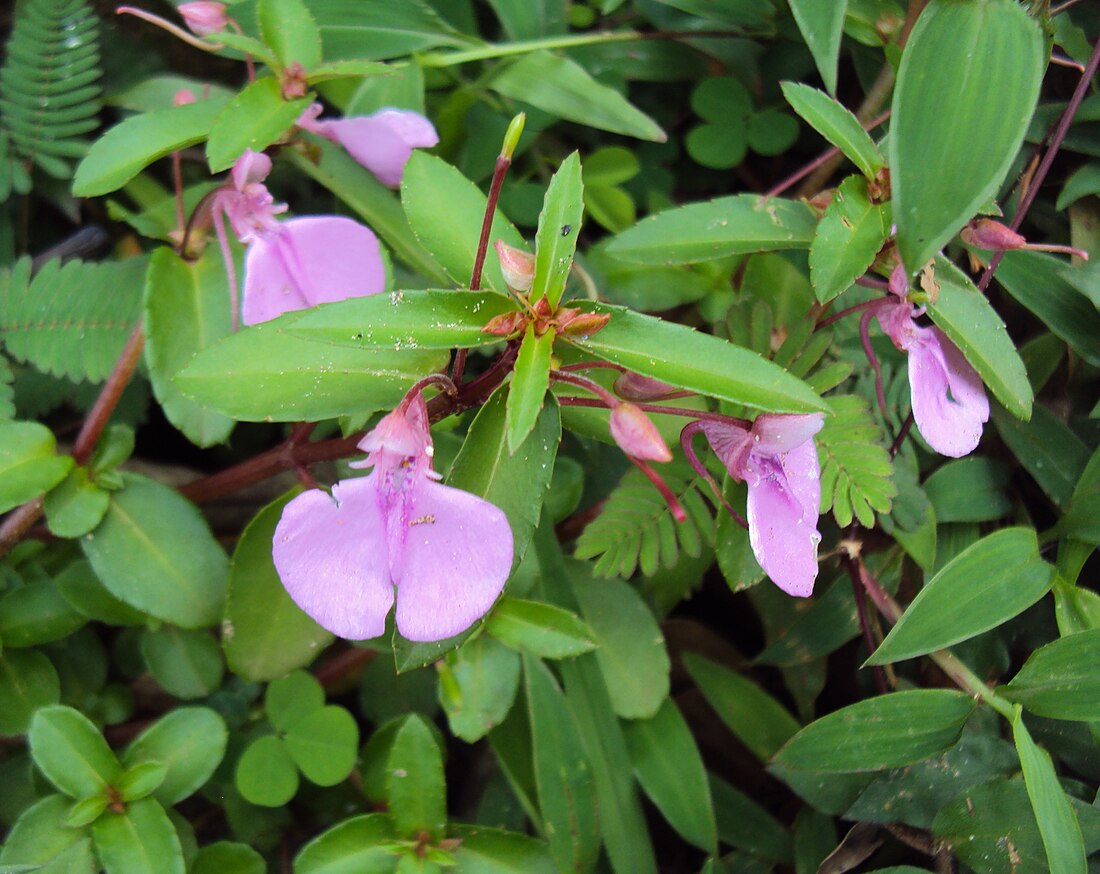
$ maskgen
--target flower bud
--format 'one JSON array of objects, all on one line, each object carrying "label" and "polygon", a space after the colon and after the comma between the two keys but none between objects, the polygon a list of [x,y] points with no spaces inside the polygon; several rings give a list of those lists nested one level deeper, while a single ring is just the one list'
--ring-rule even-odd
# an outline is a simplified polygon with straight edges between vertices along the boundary
[{"label": "flower bud", "polygon": [[658,399],[672,392],[678,391],[676,387],[656,379],[647,377],[632,371],[626,371],[617,378],[614,384],[614,391],[618,396],[630,401],[644,401]]},{"label": "flower bud", "polygon": [[482,329],[482,332],[496,336],[507,337],[515,335],[524,328],[526,320],[525,314],[521,312],[510,312],[493,317]]},{"label": "flower bud", "polygon": [[180,106],[194,103],[196,102],[196,98],[193,92],[190,89],[184,88],[177,91],[173,97],[173,106]]},{"label": "flower bud", "polygon": [[556,317],[559,332],[566,335],[587,337],[598,332],[609,322],[611,315],[607,313],[582,312],[574,308],[561,308]]},{"label": "flower bud", "polygon": [[535,269],[535,256],[498,240],[493,244],[497,252],[504,278],[508,286],[516,292],[526,292],[532,287]]},{"label": "flower bud", "polygon": [[1001,223],[987,218],[983,218],[971,222],[967,227],[963,229],[960,235],[964,242],[981,249],[996,250],[1018,249],[1026,247],[1026,239],[1022,236]]},{"label": "flower bud", "polygon": [[222,32],[228,26],[228,17],[226,13],[226,4],[209,0],[195,0],[179,5],[178,11],[189,29],[196,35],[202,37]]},{"label": "flower bud", "polygon": [[672,453],[654,424],[639,407],[630,403],[621,403],[612,408],[610,416],[610,432],[617,445],[630,457],[647,461],[668,462],[672,460]]}]

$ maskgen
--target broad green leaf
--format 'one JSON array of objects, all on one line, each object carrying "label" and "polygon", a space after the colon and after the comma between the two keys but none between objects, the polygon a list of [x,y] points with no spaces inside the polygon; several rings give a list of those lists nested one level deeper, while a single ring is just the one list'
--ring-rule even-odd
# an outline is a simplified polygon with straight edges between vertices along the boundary
[{"label": "broad green leaf", "polygon": [[96,727],[80,712],[70,707],[58,705],[42,708],[36,712],[31,722],[28,738],[31,755],[36,765],[57,788],[68,795],[79,800],[101,792],[119,776],[121,768],[117,759]]},{"label": "broad green leaf", "polygon": [[298,318],[289,328],[290,333],[308,340],[367,349],[448,349],[458,347],[470,348],[500,342],[500,337],[482,332],[485,325],[496,316],[516,310],[515,302],[504,295],[489,291],[447,290],[418,290],[396,291],[321,305]]},{"label": "broad green leaf", "polygon": [[439,699],[447,715],[450,730],[456,736],[470,743],[479,740],[504,719],[512,707],[519,684],[521,667],[520,655],[487,635],[480,635],[447,655],[446,659],[436,664],[439,675]]},{"label": "broad green leaf", "polygon": [[556,309],[564,291],[575,253],[584,209],[584,191],[579,154],[573,151],[561,164],[551,180],[546,192],[536,234],[536,254],[535,271],[530,297],[532,304],[546,296],[552,310]]},{"label": "broad green leaf", "polygon": [[870,199],[866,179],[854,175],[844,180],[837,189],[819,224],[817,233],[811,246],[809,259],[811,280],[818,300],[822,303],[827,303],[847,289],[870,267],[890,232],[890,205],[875,203]]},{"label": "broad green leaf", "polygon": [[96,527],[105,515],[110,503],[110,494],[90,480],[89,471],[86,467],[73,466],[66,478],[45,496],[44,506],[48,527],[53,534],[60,537],[74,538],[82,536]]},{"label": "broad green leaf", "polygon": [[158,248],[151,256],[145,285],[144,352],[154,393],[168,419],[197,445],[204,447],[223,442],[232,429],[234,420],[206,408],[183,395],[173,378],[198,352],[231,333],[231,307],[228,280],[222,259],[215,246],[210,246],[198,261],[185,261],[168,247]]},{"label": "broad green leaf", "polygon": [[829,3],[821,3],[816,0],[791,0],[790,7],[806,44],[814,58],[816,65],[828,92],[835,95],[837,82],[837,71],[841,39],[843,32],[847,0],[835,0]]},{"label": "broad green leaf", "polygon": [[813,212],[804,204],[797,201],[743,194],[672,208],[646,219],[615,237],[608,247],[608,253],[623,260],[658,266],[709,261],[733,255],[788,249],[809,249],[818,225]]},{"label": "broad green leaf", "polygon": [[90,619],[114,625],[127,626],[143,626],[147,620],[145,614],[122,601],[110,593],[96,575],[89,562],[84,559],[76,559],[54,578],[62,596],[77,610]]},{"label": "broad green leaf", "polygon": [[77,168],[73,183],[73,194],[78,197],[92,197],[107,194],[123,186],[154,161],[173,152],[201,142],[208,135],[216,118],[226,105],[226,99],[212,98],[179,106],[175,106],[131,116],[110,129],[94,142]]},{"label": "broad green leaf", "polygon": [[186,868],[179,838],[176,831],[161,805],[151,797],[127,805],[124,813],[106,812],[92,826],[92,833],[98,860],[110,874],[184,874]]},{"label": "broad green leaf", "polygon": [[554,605],[506,596],[495,606],[486,623],[485,632],[511,648],[542,658],[569,658],[592,650],[598,646],[594,631],[575,614]]},{"label": "broad green leaf", "polygon": [[252,742],[245,750],[238,761],[235,773],[235,785],[245,800],[257,805],[267,807],[280,807],[290,801],[297,792],[299,784],[298,770],[281,740],[273,735],[266,735]]},{"label": "broad green leaf", "polygon": [[928,303],[928,313],[932,320],[959,349],[1005,408],[1014,415],[1025,420],[1030,418],[1033,394],[1024,365],[1000,317],[987,300],[959,269],[942,257],[936,260],[936,280],[939,284],[938,300]]},{"label": "broad green leaf", "polygon": [[677,832],[691,843],[712,854],[716,851],[718,836],[710,790],[701,755],[689,727],[672,699],[667,698],[653,717],[645,720],[631,720],[624,722],[623,727],[634,769],[645,792]]},{"label": "broad green leaf", "polygon": [[927,478],[924,484],[924,490],[935,512],[936,522],[941,523],[964,522],[984,522],[1001,518],[1012,510],[1012,502],[1006,492],[1012,472],[1004,463],[988,457],[970,456],[945,463]]},{"label": "broad green leaf", "polygon": [[324,690],[319,681],[311,674],[303,670],[296,670],[285,676],[270,683],[265,694],[265,708],[268,719],[279,732],[286,733],[298,722],[324,707],[325,697]]},{"label": "broad green leaf", "polygon": [[298,874],[392,874],[396,868],[398,859],[391,853],[391,844],[395,837],[393,822],[387,814],[371,813],[350,818],[319,835],[305,845],[294,860],[294,871]]},{"label": "broad green leaf", "polygon": [[444,367],[448,356],[443,350],[377,350],[338,346],[305,340],[288,332],[300,314],[290,313],[271,321],[246,328],[199,353],[176,378],[183,392],[203,404],[238,419],[253,421],[312,421],[395,406],[418,378]]},{"label": "broad green leaf", "polygon": [[70,872],[87,872],[95,870],[96,866],[90,839],[86,830],[69,827],[66,821],[72,806],[72,799],[64,795],[54,794],[37,801],[23,812],[6,837],[0,856],[0,872],[9,870],[16,874],[39,871],[48,874],[66,874]]},{"label": "broad green leaf", "polygon": [[345,779],[354,767],[358,750],[359,736],[358,726],[351,714],[344,708],[336,705],[329,705],[314,711],[292,725],[286,732],[285,741],[288,752],[306,778],[319,786],[333,786]]},{"label": "broad green leaf", "polygon": [[1100,650],[1100,629],[1092,629],[1061,638],[1034,651],[1010,683],[999,690],[1004,696],[1023,705],[1025,709],[1039,715],[1058,719],[1092,721],[1100,720],[1100,674],[1096,669],[1097,654]]},{"label": "broad green leaf", "polygon": [[552,328],[540,336],[536,336],[533,325],[528,325],[515,364],[509,388],[506,409],[506,425],[508,449],[512,455],[520,447],[534,428],[542,409],[544,400],[549,384],[549,375],[555,333]]},{"label": "broad green leaf", "polygon": [[708,774],[719,838],[723,843],[765,858],[790,863],[793,859],[791,834],[759,804],[747,795],[713,774]]},{"label": "broad green leaf", "polygon": [[1026,469],[1056,506],[1064,508],[1068,505],[1090,457],[1089,449],[1082,439],[1043,403],[1033,406],[1031,421],[1023,422],[1008,415],[998,407],[992,408],[992,417],[998,432],[1021,465]]},{"label": "broad green leaf", "polygon": [[1100,542],[1100,446],[1093,453],[1077,483],[1065,514],[1059,522],[1056,529],[1060,537],[1077,539],[1094,545]]},{"label": "broad green leaf", "polygon": [[268,76],[252,82],[225,106],[210,126],[206,154],[211,171],[215,173],[229,169],[247,148],[259,153],[281,137],[312,102],[309,97],[288,101],[283,98],[276,78]]},{"label": "broad green leaf", "polygon": [[207,631],[190,631],[164,624],[159,629],[143,629],[140,646],[142,655],[152,676],[167,692],[181,699],[190,699],[208,696],[218,688],[224,675],[224,666],[220,647],[214,637]]},{"label": "broad green leaf", "polygon": [[799,724],[781,704],[746,677],[693,653],[685,653],[683,657],[684,666],[708,702],[722,720],[750,751],[763,761],[769,758],[799,730]]},{"label": "broad green leaf", "polygon": [[128,604],[165,621],[187,628],[202,628],[216,624],[221,616],[228,570],[227,558],[195,506],[167,486],[134,474],[124,474],[125,487],[112,494],[111,506],[100,527],[81,540],[81,546],[97,575],[111,593]]},{"label": "broad green leaf", "polygon": [[39,709],[57,703],[60,699],[60,683],[56,669],[47,657],[36,650],[10,651],[0,652],[0,735],[14,735],[26,732],[33,716]]},{"label": "broad green leaf", "polygon": [[[458,170],[441,159],[416,150],[406,165],[401,184],[401,200],[410,227],[421,245],[426,248],[455,284],[465,286],[470,282],[487,202],[486,196]],[[504,294],[506,287],[493,247],[497,239],[518,248],[525,248],[524,239],[498,208],[494,215],[489,238],[489,249],[484,263],[482,284]]]},{"label": "broad green leaf", "polygon": [[541,513],[542,504],[553,473],[554,461],[561,436],[560,414],[556,401],[548,400],[538,418],[533,431],[514,453],[508,451],[506,423],[506,390],[498,389],[483,406],[471,425],[464,443],[451,469],[447,484],[480,496],[503,510],[508,517],[514,540],[514,564],[518,564],[525,552]]},{"label": "broad green leaf", "polygon": [[56,441],[51,431],[43,425],[33,422],[0,421],[0,512],[5,512],[27,501],[33,500],[62,481],[73,465],[72,457],[56,455]]},{"label": "broad green leaf", "polygon": [[122,756],[122,765],[128,768],[143,762],[160,762],[168,768],[165,777],[153,795],[162,805],[171,806],[188,797],[204,785],[221,762],[225,753],[228,733],[224,720],[218,713],[206,707],[181,707],[170,712],[140,734],[127,748]]},{"label": "broad green leaf", "polygon": [[255,850],[246,844],[223,840],[200,847],[190,869],[190,874],[266,874],[267,868],[264,858]]},{"label": "broad green leaf", "polygon": [[1051,871],[1067,874],[1085,874],[1087,866],[1081,830],[1068,798],[1058,779],[1049,753],[1034,743],[1023,721],[1021,709],[1017,706],[1012,725],[1015,743],[1019,755],[1027,790],[1042,838]]},{"label": "broad green leaf", "polygon": [[777,752],[772,761],[788,768],[822,772],[856,772],[903,766],[920,761],[945,750],[957,741],[963,725],[974,709],[974,700],[965,693],[941,689],[924,689],[891,693],[864,700],[829,714],[802,729]]},{"label": "broad green leaf", "polygon": [[1000,530],[984,538],[958,555],[929,580],[867,662],[871,665],[900,661],[947,647],[1002,624],[1035,603],[1051,588],[1053,568],[1039,558],[1037,538],[1033,529],[1017,527]]},{"label": "broad green leaf", "polygon": [[6,647],[12,649],[32,646],[66,638],[86,623],[87,618],[70,605],[60,592],[54,580],[48,577],[29,580],[17,588],[10,588],[0,596],[0,639]]},{"label": "broad green leaf", "polygon": [[[845,107],[833,98],[806,84],[790,82],[782,82],[781,86],[785,97],[794,110],[829,142],[836,147],[869,179],[874,179],[887,163],[880,150],[855,116]],[[815,5],[805,0],[800,0],[800,5]],[[841,3],[831,4],[830,8],[843,7]]]},{"label": "broad green leaf", "polygon": [[585,573],[574,577],[574,594],[580,606],[582,617],[592,630],[598,644],[594,654],[605,681],[614,713],[625,719],[647,719],[654,716],[668,695],[670,663],[663,636],[650,609],[634,588],[624,581],[616,579],[594,581]]},{"label": "broad green leaf", "polygon": [[600,331],[587,337],[563,337],[578,349],[637,372],[704,395],[772,412],[828,411],[828,406],[804,383],[775,364],[748,350],[711,335],[704,334],[689,327],[613,306],[596,305],[593,311],[611,314],[611,319]]},{"label": "broad green leaf", "polygon": [[442,839],[446,825],[446,801],[442,755],[431,728],[421,716],[414,714],[406,718],[397,733],[387,761],[387,789],[390,813],[393,818],[394,828],[399,836],[410,839],[417,839],[421,833],[426,833],[434,840]]},{"label": "broad green leaf", "polygon": [[665,142],[667,135],[654,120],[633,105],[617,91],[597,81],[581,66],[570,58],[543,51],[536,51],[525,55],[489,80],[489,87],[503,96],[527,103],[554,116],[591,127],[650,141]]},{"label": "broad green leaf", "polygon": [[274,52],[276,57],[284,68],[297,61],[308,73],[320,64],[322,56],[321,38],[317,25],[303,0],[260,0],[257,4],[257,15],[263,40]]},{"label": "broad green leaf", "polygon": [[229,668],[241,678],[252,682],[273,680],[310,663],[332,639],[332,634],[321,627],[295,604],[282,585],[272,561],[272,542],[276,525],[292,492],[268,505],[249,523],[238,541],[230,568],[222,643]]},{"label": "broad green leaf", "polygon": [[889,152],[894,213],[900,256],[910,271],[917,271],[996,193],[1018,151],[1036,103],[1043,74],[1044,48],[1039,26],[1015,0],[985,0],[963,3],[952,0],[933,0],[921,14],[906,43],[893,96]]},{"label": "broad green leaf", "polygon": [[359,0],[329,0],[321,4],[312,4],[311,8],[321,32],[325,59],[330,62],[342,59],[382,59],[402,57],[436,47],[463,45],[473,41],[452,28],[426,0],[386,0],[364,3]]},{"label": "broad green leaf", "polygon": [[458,874],[555,874],[556,869],[546,843],[521,834],[483,826],[455,824],[449,831],[460,843],[452,853],[456,864],[453,870]]}]

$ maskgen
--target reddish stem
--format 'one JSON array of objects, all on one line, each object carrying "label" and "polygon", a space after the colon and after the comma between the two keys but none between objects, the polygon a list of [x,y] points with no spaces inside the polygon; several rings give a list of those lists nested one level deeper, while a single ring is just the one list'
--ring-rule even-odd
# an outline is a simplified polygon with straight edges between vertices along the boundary
[{"label": "reddish stem", "polygon": [[869,323],[874,314],[874,310],[866,310],[861,317],[859,328],[861,342],[866,355],[875,373],[875,380],[876,396],[885,421],[889,421],[888,410],[885,399],[882,374],[879,362],[871,344],[869,333]]},{"label": "reddish stem", "polygon": [[[773,197],[779,195],[806,177],[841,153],[839,148],[832,147],[812,161],[781,181],[765,192],[764,197]],[[863,125],[864,130],[870,130],[878,126],[890,117],[890,109]]]},{"label": "reddish stem", "polygon": [[144,338],[142,324],[140,319],[133,329],[118,360],[103,386],[95,403],[76,438],[72,454],[77,464],[83,465],[87,462],[95,448],[99,438],[116,407],[140,360],[144,344]]}]

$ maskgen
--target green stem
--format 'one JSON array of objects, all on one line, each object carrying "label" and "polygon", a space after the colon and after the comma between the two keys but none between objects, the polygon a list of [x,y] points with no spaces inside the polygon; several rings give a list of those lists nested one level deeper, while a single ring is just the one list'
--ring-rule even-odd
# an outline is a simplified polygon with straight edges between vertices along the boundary
[{"label": "green stem", "polygon": [[604,31],[593,33],[574,34],[490,45],[459,51],[443,53],[430,53],[419,56],[418,61],[422,67],[439,68],[477,61],[524,54],[539,50],[560,49],[594,44],[633,41],[644,38],[642,34],[636,31]]}]

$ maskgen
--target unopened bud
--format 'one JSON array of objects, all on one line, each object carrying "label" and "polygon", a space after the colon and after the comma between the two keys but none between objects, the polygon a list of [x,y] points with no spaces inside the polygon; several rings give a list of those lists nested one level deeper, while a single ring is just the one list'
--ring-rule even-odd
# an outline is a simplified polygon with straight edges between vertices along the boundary
[{"label": "unopened bud", "polygon": [[177,9],[189,29],[196,35],[201,37],[219,33],[225,30],[228,25],[227,7],[224,3],[211,0],[195,0],[180,5]]},{"label": "unopened bud", "polygon": [[645,401],[658,399],[678,390],[676,387],[656,379],[647,377],[632,371],[626,371],[617,378],[614,384],[614,391],[618,396],[627,400],[638,401]]},{"label": "unopened bud", "polygon": [[503,275],[508,287],[518,292],[526,292],[532,287],[535,269],[535,257],[529,253],[505,243],[498,239],[494,244],[499,260]]},{"label": "unopened bud", "polygon": [[305,69],[300,62],[294,61],[284,69],[281,79],[281,92],[284,99],[290,101],[305,97],[309,90],[309,85]]},{"label": "unopened bud", "polygon": [[512,156],[524,129],[526,115],[521,112],[514,117],[510,123],[503,140],[500,157],[511,160]]},{"label": "unopened bud", "polygon": [[630,403],[619,403],[610,412],[610,432],[617,445],[630,457],[647,461],[668,462],[672,460],[672,453],[654,424],[640,408]]},{"label": "unopened bud", "polygon": [[177,91],[173,97],[173,106],[180,106],[195,103],[196,101],[196,97],[190,89],[184,88]]},{"label": "unopened bud", "polygon": [[985,218],[972,221],[967,227],[963,229],[960,235],[964,242],[978,248],[992,250],[1020,249],[1026,247],[1026,238],[999,222]]},{"label": "unopened bud", "polygon": [[507,337],[514,335],[522,329],[525,321],[525,314],[518,312],[510,312],[493,317],[482,329],[482,332],[496,336]]},{"label": "unopened bud", "polygon": [[564,318],[560,309],[558,317],[559,332],[568,335],[586,337],[596,333],[600,330],[610,321],[611,315],[607,313],[580,312],[575,309],[568,309]]}]

